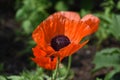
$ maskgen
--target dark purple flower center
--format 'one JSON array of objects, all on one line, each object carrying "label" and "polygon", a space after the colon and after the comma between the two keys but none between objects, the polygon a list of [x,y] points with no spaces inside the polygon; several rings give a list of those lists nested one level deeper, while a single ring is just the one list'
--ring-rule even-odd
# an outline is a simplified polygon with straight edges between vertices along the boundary
[{"label": "dark purple flower center", "polygon": [[70,44],[70,41],[68,37],[63,35],[57,35],[59,36],[55,36],[51,41],[51,46],[55,51],[59,51],[61,48],[65,47]]}]

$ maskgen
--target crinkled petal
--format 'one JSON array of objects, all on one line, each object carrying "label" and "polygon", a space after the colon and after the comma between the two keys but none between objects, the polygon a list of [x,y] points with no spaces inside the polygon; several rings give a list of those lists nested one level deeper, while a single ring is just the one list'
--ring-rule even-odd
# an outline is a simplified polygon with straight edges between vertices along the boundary
[{"label": "crinkled petal", "polygon": [[86,44],[87,44],[88,40],[80,44],[76,44],[72,43],[66,47],[59,50],[61,51],[58,52],[60,56],[61,57],[63,58],[69,56],[73,54],[81,48]]},{"label": "crinkled petal", "polygon": [[[42,48],[38,45],[34,48],[32,48],[33,52],[34,52],[34,56],[37,56],[35,57],[40,56],[48,56],[56,53],[51,46],[47,46],[43,48]],[[42,54],[41,55],[41,53],[42,53]]]},{"label": "crinkled petal", "polygon": [[39,56],[41,57],[36,57],[31,59],[38,65],[43,68],[50,70],[54,70],[56,67],[57,62],[57,58],[54,58],[52,62],[51,59],[49,57]]},{"label": "crinkled petal", "polygon": [[78,13],[70,11],[60,11],[62,12],[57,12],[53,15],[61,15],[69,19],[69,20],[73,20],[78,21],[80,20],[80,17]]},{"label": "crinkled petal", "polygon": [[35,57],[46,56],[47,54],[47,53],[39,49],[40,48],[36,46],[35,48],[32,48],[33,53]]},{"label": "crinkled petal", "polygon": [[46,69],[52,70],[55,69],[57,61],[57,57],[54,57],[52,61],[51,58],[51,57],[46,54],[49,54],[39,48],[37,45],[36,47],[32,49],[33,51],[34,56],[36,57],[31,59],[41,67],[45,68]]},{"label": "crinkled petal", "polygon": [[[46,52],[46,49],[45,51],[39,48],[38,44],[35,48],[32,48],[34,56],[34,58],[32,58],[33,61],[41,67],[49,70],[54,70],[56,67],[57,61],[59,56],[54,56],[54,54],[58,53],[56,52],[51,53],[53,52]],[[60,61],[62,61],[63,57],[60,57]]]},{"label": "crinkled petal", "polygon": [[[75,43],[78,44],[83,37],[88,36],[91,32],[92,31],[90,27],[85,23],[81,21],[77,22],[79,21],[74,21],[66,20],[65,27],[65,34],[70,40],[70,41]],[[84,34],[83,35],[83,33],[84,33]]]},{"label": "crinkled petal", "polygon": [[47,43],[45,39],[45,35],[41,27],[38,26],[34,31],[32,34],[32,36],[33,40],[38,44],[36,45],[40,45],[42,47],[47,46]]},{"label": "crinkled petal", "polygon": [[64,22],[66,18],[61,15],[51,15],[51,17],[50,17],[45,20],[40,24],[38,26],[34,31],[32,35],[32,36],[36,43],[40,45],[44,43],[44,44],[47,43],[45,44],[50,44],[51,39],[55,36],[58,35],[63,35],[65,30],[64,29]]},{"label": "crinkled petal", "polygon": [[89,25],[92,30],[91,34],[96,31],[97,31],[98,27],[100,21],[99,18],[91,14],[89,14],[85,16],[80,20],[82,21]]}]

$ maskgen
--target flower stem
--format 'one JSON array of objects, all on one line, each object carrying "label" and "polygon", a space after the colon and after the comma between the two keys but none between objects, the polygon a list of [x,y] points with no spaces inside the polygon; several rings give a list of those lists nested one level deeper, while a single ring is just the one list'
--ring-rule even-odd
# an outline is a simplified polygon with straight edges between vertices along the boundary
[{"label": "flower stem", "polygon": [[55,71],[53,73],[52,80],[56,80],[57,76],[58,78],[58,74],[59,68],[60,58],[58,58],[58,59]]},{"label": "flower stem", "polygon": [[70,70],[72,58],[72,56],[69,56],[68,61],[67,73],[66,74],[64,78],[64,80],[68,77]]}]

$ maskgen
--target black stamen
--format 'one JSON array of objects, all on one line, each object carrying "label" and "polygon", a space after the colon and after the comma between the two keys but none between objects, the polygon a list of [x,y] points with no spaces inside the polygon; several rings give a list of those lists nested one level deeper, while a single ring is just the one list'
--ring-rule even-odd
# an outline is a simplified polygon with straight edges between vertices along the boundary
[{"label": "black stamen", "polygon": [[50,56],[51,61],[53,61],[55,57],[54,56]]},{"label": "black stamen", "polygon": [[55,36],[51,41],[51,44],[52,48],[56,51],[58,51],[62,48],[70,44],[70,41],[68,37],[63,35],[57,35],[59,36]]}]

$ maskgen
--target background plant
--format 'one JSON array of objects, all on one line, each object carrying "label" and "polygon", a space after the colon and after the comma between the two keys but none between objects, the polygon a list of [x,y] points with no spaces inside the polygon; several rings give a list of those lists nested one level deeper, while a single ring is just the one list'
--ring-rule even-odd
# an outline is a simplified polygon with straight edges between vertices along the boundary
[{"label": "background plant", "polygon": [[96,53],[95,57],[93,61],[94,65],[95,63],[95,69],[94,67],[93,72],[97,72],[96,71],[101,69],[104,68],[113,68],[113,70],[112,70],[108,73],[106,75],[104,79],[105,80],[120,80],[118,79],[114,79],[113,77],[116,73],[120,72],[120,67],[119,69],[120,63],[120,48],[106,48],[108,49],[104,49]]}]

